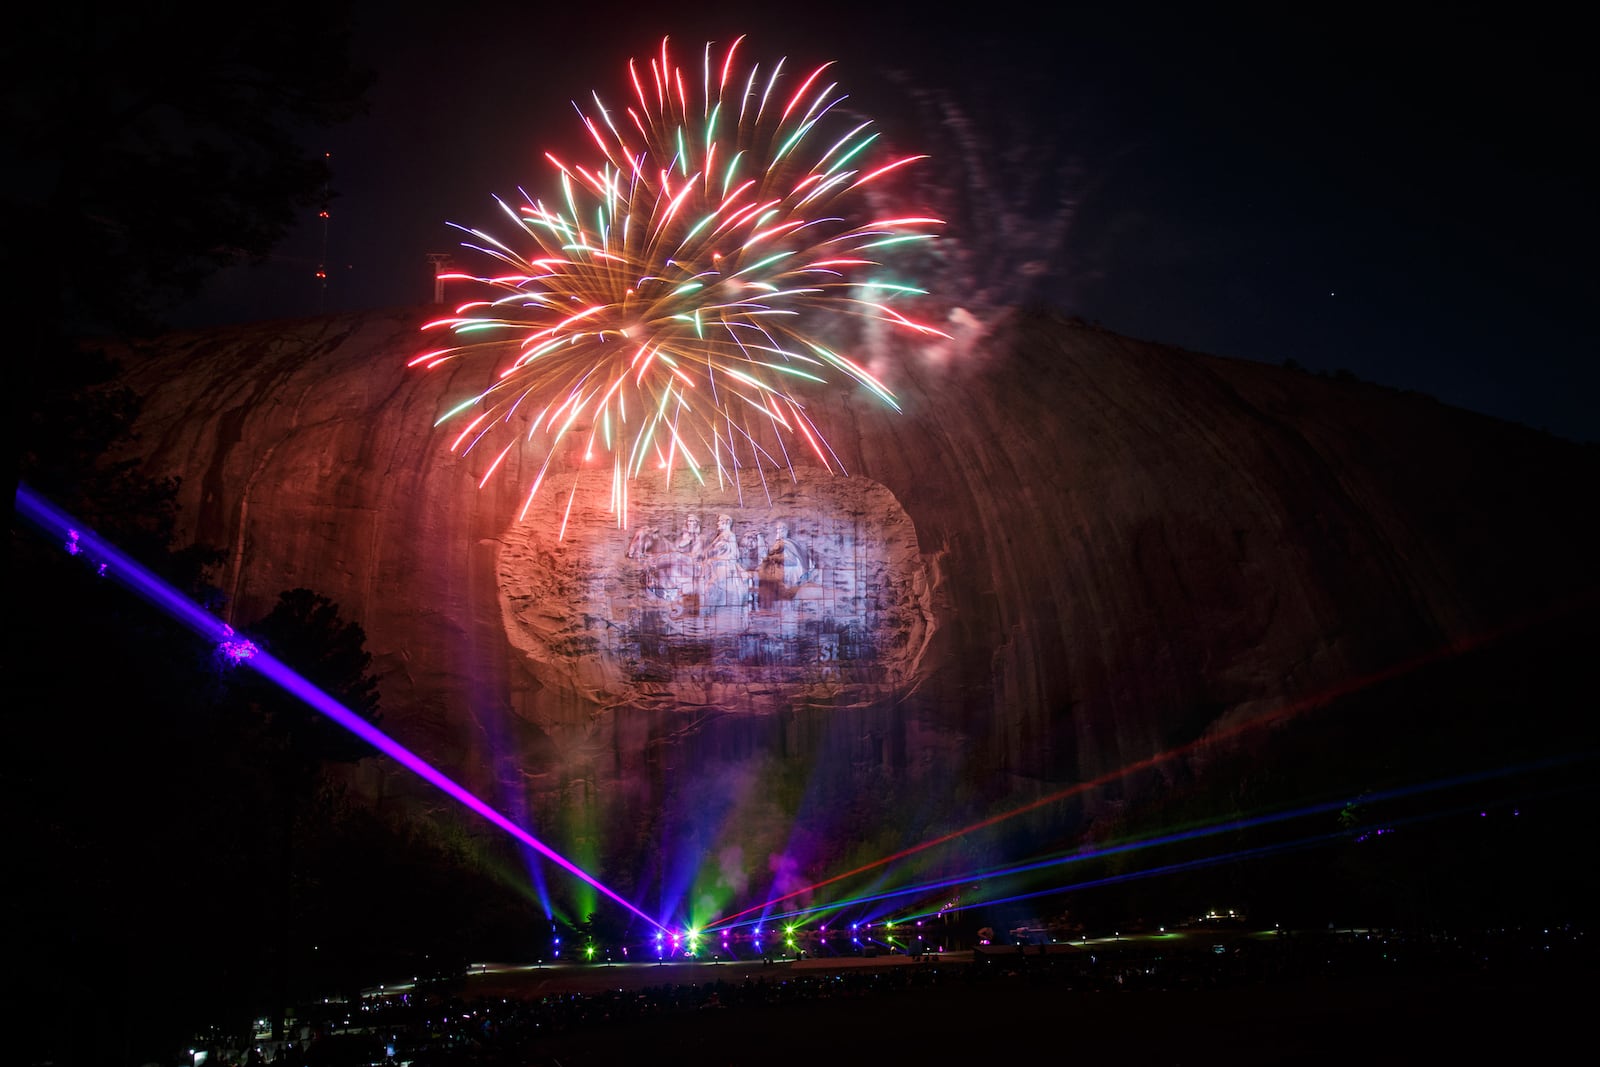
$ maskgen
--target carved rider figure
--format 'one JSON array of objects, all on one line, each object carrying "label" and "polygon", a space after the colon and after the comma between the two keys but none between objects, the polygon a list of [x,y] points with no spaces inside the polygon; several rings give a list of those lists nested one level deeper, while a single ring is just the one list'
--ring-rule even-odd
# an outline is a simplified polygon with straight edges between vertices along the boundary
[{"label": "carved rider figure", "polygon": [[802,581],[805,573],[804,552],[801,546],[790,537],[788,523],[780,521],[774,527],[775,537],[759,569],[759,601],[762,606],[768,606],[793,597],[795,589]]},{"label": "carved rider figure", "polygon": [[703,545],[699,516],[692,514],[685,516],[683,530],[668,550],[654,556],[652,569],[656,575],[655,584],[669,595],[685,597],[698,593],[699,566]]},{"label": "carved rider figure", "polygon": [[702,593],[705,603],[711,606],[724,606],[745,603],[749,586],[749,575],[740,560],[740,544],[733,531],[731,515],[724,513],[717,516],[717,530],[703,556],[702,579]]}]

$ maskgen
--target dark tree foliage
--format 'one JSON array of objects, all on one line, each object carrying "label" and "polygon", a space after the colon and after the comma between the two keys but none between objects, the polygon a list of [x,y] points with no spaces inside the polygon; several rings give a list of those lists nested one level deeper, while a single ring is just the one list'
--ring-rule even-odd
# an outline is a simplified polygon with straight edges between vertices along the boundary
[{"label": "dark tree foliage", "polygon": [[190,594],[208,602],[214,594],[204,582],[205,572],[220,560],[220,553],[202,546],[175,548],[179,478],[154,478],[144,473],[137,459],[110,461],[103,458],[114,449],[125,452],[135,440],[132,426],[143,402],[132,390],[115,384],[116,365],[99,350],[77,352],[51,375],[39,381],[12,430],[17,436],[17,476],[26,484]]},{"label": "dark tree foliage", "polygon": [[[209,644],[48,539],[13,527],[12,635],[6,646],[0,724],[13,750],[3,769],[4,799],[14,822],[8,890],[15,926],[8,948],[9,1003],[33,1023],[12,1043],[22,1062],[105,1064],[164,1062],[200,1027],[217,1025],[236,1035],[254,1018],[412,973],[458,971],[469,954],[490,955],[526,924],[530,909],[515,887],[485,871],[476,844],[374,811],[346,797],[332,770],[363,755],[310,710],[265,687],[250,668],[230,666]],[[379,716],[362,630],[324,596],[293,589],[251,630],[274,654],[370,720]]]},{"label": "dark tree foliage", "polygon": [[327,195],[329,176],[323,154],[306,145],[309,133],[359,114],[371,78],[350,63],[349,3],[278,0],[260,5],[165,3],[126,5],[69,3],[25,5],[8,19],[5,61],[0,68],[9,163],[2,180],[8,232],[4,275],[30,297],[25,303],[41,321],[122,327],[147,325],[218,269],[263,256],[281,240],[302,212]]},{"label": "dark tree foliage", "polygon": [[[254,1017],[281,1015],[287,1007],[427,968],[445,972],[526,922],[527,908],[516,892],[486,873],[475,851],[349,801],[327,769],[368,756],[364,745],[244,667],[230,667],[207,643],[51,540],[14,522],[11,531],[10,637],[4,650],[0,722],[14,755],[3,765],[3,796],[15,822],[9,894],[17,929],[9,946],[10,1004],[33,1023],[13,1046],[23,1062],[94,1064],[164,1062],[203,1025],[241,1034]],[[29,483],[193,597],[215,597],[204,578],[214,558],[201,548],[175,549],[176,485],[98,456],[126,445],[138,398],[100,382],[105,372],[89,358],[78,382],[38,401],[27,449]],[[279,658],[371,722],[380,718],[363,630],[325,596],[301,588],[284,593],[273,611],[245,629]]]},{"label": "dark tree foliage", "polygon": [[[374,723],[381,719],[376,679],[367,673],[372,657],[365,650],[365,632],[359,624],[342,619],[337,603],[308,589],[298,588],[281,593],[279,601],[268,615],[245,628],[245,632],[269,652],[352,711]],[[248,697],[269,741],[297,765],[315,766],[325,761],[352,762],[375,753],[372,747],[270,682],[252,673],[238,689]]]},{"label": "dark tree foliage", "polygon": [[[315,132],[360,114],[372,76],[352,65],[350,49],[351,3],[279,0],[255,5],[66,3],[25,5],[9,14],[0,42],[0,132],[6,147],[6,165],[0,168],[0,276],[6,280],[1,301],[15,346],[6,366],[10,411],[7,459],[11,479],[34,479],[43,470],[70,478],[80,467],[70,431],[93,427],[93,419],[81,416],[63,439],[54,418],[61,399],[83,401],[91,389],[112,383],[115,367],[84,352],[83,338],[111,333],[129,335],[160,329],[164,314],[222,268],[263,258],[309,210],[333,195],[325,154],[308,144]],[[87,492],[66,505],[97,499]]]},{"label": "dark tree foliage", "polygon": [[[11,749],[0,782],[13,823],[8,884],[14,932],[7,949],[7,1003],[20,1023],[8,1050],[18,1061],[100,1065],[173,1062],[200,1026],[243,1034],[251,1019],[418,967],[447,965],[521,917],[520,902],[464,848],[351,803],[327,770],[371,755],[364,745],[244,668],[229,668],[203,640],[13,517],[0,725]],[[347,3],[29,5],[11,14],[0,42],[0,111],[8,162],[0,171],[0,256],[14,347],[8,362],[10,472],[191,596],[216,606],[206,575],[219,556],[202,546],[177,546],[177,483],[105,457],[130,454],[140,398],[118,384],[118,367],[89,340],[159,328],[163,314],[219,268],[261,257],[331,192],[322,153],[306,146],[314,131],[357,114],[368,78],[349,62]],[[325,597],[301,588],[247,630],[274,654],[371,722],[379,717],[364,632]]]},{"label": "dark tree foliage", "polygon": [[[366,79],[350,67],[342,5],[68,4],[25,5],[9,15],[0,43],[0,114],[8,161],[0,171],[0,256],[14,347],[8,359],[8,470],[189,594],[210,600],[205,574],[215,554],[174,545],[177,484],[104,457],[128,445],[139,398],[116,384],[117,367],[84,341],[92,334],[157,327],[163,311],[217,268],[264,254],[329,189],[321,154],[304,146],[309,132],[356,113]],[[181,626],[13,518],[11,527],[9,605],[0,722],[14,753],[3,768],[4,801],[14,820],[8,893],[16,932],[8,948],[8,1004],[29,1022],[10,1049],[24,1062],[104,1064],[164,1061],[199,1019],[232,1019],[271,1002],[262,926],[279,905],[276,838],[283,776],[242,715],[228,714],[211,649]],[[332,635],[347,658],[360,630]]]},{"label": "dark tree foliage", "polygon": [[[219,658],[213,708],[224,726],[213,756],[227,766],[231,787],[253,798],[255,808],[249,815],[249,866],[258,896],[252,909],[257,923],[254,997],[259,1013],[271,1016],[280,1032],[287,1011],[295,999],[311,994],[303,985],[336,962],[337,946],[330,940],[326,957],[310,950],[316,935],[330,933],[329,923],[310,921],[329,885],[347,889],[341,840],[348,805],[324,772],[331,763],[352,763],[374,753],[366,745],[260,673]],[[336,603],[305,588],[283,592],[274,610],[244,631],[277,659],[348,708],[372,722],[379,718],[376,680],[367,672],[370,662],[361,625],[343,619]],[[360,907],[349,893],[338,892],[340,905]]]},{"label": "dark tree foliage", "polygon": [[226,777],[218,754],[228,731],[208,699],[210,652],[192,633],[32,531],[12,527],[11,633],[3,669],[6,698],[0,720],[14,753],[3,768],[4,799],[13,821],[9,891],[15,919],[8,966],[19,987],[9,1000],[33,1025],[17,1039],[24,1062],[121,1063],[174,1035],[184,1010],[221,1011],[223,987],[248,990],[255,894],[249,829],[254,798]]}]

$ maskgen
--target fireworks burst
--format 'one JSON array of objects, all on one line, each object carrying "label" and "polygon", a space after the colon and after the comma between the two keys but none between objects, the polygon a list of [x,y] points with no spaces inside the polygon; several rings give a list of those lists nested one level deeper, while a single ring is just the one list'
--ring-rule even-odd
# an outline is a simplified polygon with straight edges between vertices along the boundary
[{"label": "fireworks burst", "polygon": [[672,62],[666,39],[645,68],[629,62],[633,99],[619,112],[594,97],[594,110],[578,114],[600,154],[589,167],[546,156],[559,177],[560,200],[552,205],[527,195],[517,207],[497,201],[517,227],[508,241],[466,226],[466,247],[493,259],[495,274],[446,274],[444,278],[479,282],[489,295],[423,327],[451,333],[451,345],[419,355],[410,365],[434,367],[454,360],[488,358],[502,363],[491,386],[448,411],[440,421],[467,420],[451,450],[497,449],[479,485],[490,479],[520,442],[541,443],[544,450],[521,513],[523,517],[547,480],[562,440],[582,441],[584,460],[610,456],[611,510],[626,525],[628,482],[647,468],[733,481],[741,466],[792,468],[787,441],[802,442],[831,471],[843,469],[804,406],[805,393],[840,378],[863,386],[898,411],[890,389],[811,325],[819,317],[858,316],[925,336],[946,336],[890,306],[923,291],[890,277],[881,259],[901,246],[931,240],[942,221],[919,214],[871,214],[867,194],[923,156],[875,159],[879,139],[870,122],[848,117],[826,64],[794,83],[780,61],[769,71],[736,68],[740,37],[717,60],[707,44],[700,70],[689,77]]}]

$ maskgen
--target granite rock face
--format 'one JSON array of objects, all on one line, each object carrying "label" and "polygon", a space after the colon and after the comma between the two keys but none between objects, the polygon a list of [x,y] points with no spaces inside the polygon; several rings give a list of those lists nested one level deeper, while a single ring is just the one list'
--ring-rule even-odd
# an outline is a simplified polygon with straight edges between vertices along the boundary
[{"label": "granite rock face", "polygon": [[[185,533],[228,554],[222,580],[233,622],[259,617],[285,588],[312,587],[366,627],[389,732],[572,855],[641,892],[688,882],[710,902],[818,877],[853,857],[915,842],[1131,765],[1178,775],[1186,745],[1227,735],[1341,687],[1514,630],[1593,593],[1595,578],[1580,497],[1593,489],[1593,450],[1380,387],[1152,345],[1046,315],[1015,314],[935,350],[879,353],[904,413],[841,391],[808,409],[849,473],[840,478],[809,465],[728,482],[639,478],[624,530],[599,492],[552,499],[518,518],[537,456],[479,485],[483,462],[451,455],[439,415],[485,383],[492,367],[409,370],[425,308],[171,335],[127,355],[127,381],[146,397],[138,448],[151,473],[181,475]],[[364,786],[399,801],[434,799],[399,771],[372,770]],[[1039,832],[1069,837],[1094,804],[1036,814]],[[708,552],[725,515],[727,553]]]}]

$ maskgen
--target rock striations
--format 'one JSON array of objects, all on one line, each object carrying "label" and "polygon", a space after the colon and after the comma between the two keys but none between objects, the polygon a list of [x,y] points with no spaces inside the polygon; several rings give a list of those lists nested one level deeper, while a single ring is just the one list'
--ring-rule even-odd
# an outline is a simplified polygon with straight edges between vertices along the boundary
[{"label": "rock striations", "polygon": [[[146,397],[138,448],[151,473],[181,476],[184,532],[227,553],[221,580],[233,622],[259,617],[283,590],[303,585],[331,597],[367,630],[388,727],[401,741],[626,884],[668,883],[674,855],[721,856],[726,887],[789,862],[813,878],[854,856],[914,843],[1087,781],[1098,785],[1069,811],[1045,806],[1029,816],[1034,832],[1065,841],[1142,787],[1186,780],[1221,746],[1376,680],[1478,650],[1593,608],[1596,576],[1584,501],[1595,488],[1595,450],[1377,386],[1157,346],[1040,313],[1016,313],[940,352],[899,352],[883,371],[904,412],[841,391],[810,408],[849,474],[747,470],[734,482],[640,479],[623,530],[599,491],[564,495],[580,456],[557,456],[559,490],[517,518],[537,455],[479,485],[484,461],[453,455],[438,416],[482,385],[492,368],[408,370],[424,311],[410,309],[170,335],[126,355],[127,381]],[[370,772],[365,787],[394,798],[427,793],[396,770]],[[707,551],[725,514],[734,548],[719,560]],[[686,551],[691,513],[702,523],[697,550]]]}]

